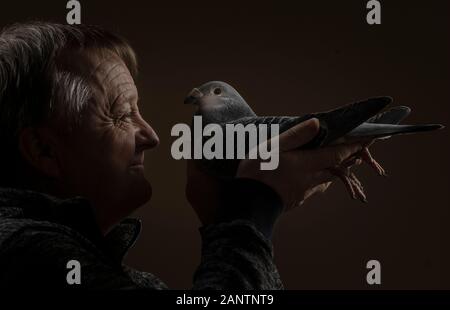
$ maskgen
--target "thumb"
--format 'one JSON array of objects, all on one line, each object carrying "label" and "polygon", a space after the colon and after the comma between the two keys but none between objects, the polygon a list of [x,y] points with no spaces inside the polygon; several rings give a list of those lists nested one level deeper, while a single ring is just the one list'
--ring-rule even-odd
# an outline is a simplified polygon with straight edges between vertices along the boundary
[{"label": "thumb", "polygon": [[317,118],[312,118],[293,127],[282,133],[279,137],[279,145],[280,151],[287,151],[292,150],[298,148],[312,140],[319,132],[320,124]]}]

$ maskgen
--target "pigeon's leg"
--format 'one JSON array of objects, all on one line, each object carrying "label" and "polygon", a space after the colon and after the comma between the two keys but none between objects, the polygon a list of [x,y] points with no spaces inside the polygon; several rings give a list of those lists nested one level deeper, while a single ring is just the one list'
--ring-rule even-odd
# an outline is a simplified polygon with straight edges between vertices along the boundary
[{"label": "pigeon's leg", "polygon": [[345,168],[349,168],[354,165],[359,165],[363,162],[362,161],[358,154],[356,154],[346,160],[340,164],[340,167],[344,169]]},{"label": "pigeon's leg", "polygon": [[365,147],[360,153],[359,155],[361,159],[374,169],[380,176],[387,176],[387,174],[385,170],[372,156],[368,148],[369,147]]},{"label": "pigeon's leg", "polygon": [[346,187],[352,199],[358,199],[363,202],[367,202],[366,196],[362,184],[352,172],[350,172],[350,167],[340,166],[339,167],[329,168],[330,172],[341,179]]}]

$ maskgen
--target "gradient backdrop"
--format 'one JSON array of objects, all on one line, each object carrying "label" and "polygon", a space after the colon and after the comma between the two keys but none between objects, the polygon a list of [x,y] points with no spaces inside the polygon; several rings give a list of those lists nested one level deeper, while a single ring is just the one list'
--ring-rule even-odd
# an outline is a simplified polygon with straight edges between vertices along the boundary
[{"label": "gradient backdrop", "polygon": [[[396,104],[409,105],[413,110],[409,122],[436,122],[450,125],[450,67],[449,58],[450,2],[444,0],[424,1],[382,1],[382,26],[369,26],[366,22],[366,0],[328,1],[271,1],[240,2],[222,1],[167,1],[163,4],[152,4],[148,1],[122,1],[82,1],[82,22],[101,25],[125,36],[136,50],[140,64],[140,76],[137,82],[144,107],[143,115],[159,134],[161,141],[159,149],[146,154],[146,172],[154,187],[154,199],[135,214],[144,221],[143,235],[127,257],[130,265],[157,274],[172,288],[190,288],[192,274],[199,262],[200,244],[197,218],[184,197],[185,163],[171,159],[170,148],[173,139],[169,133],[174,123],[189,122],[192,107],[182,105],[183,98],[191,88],[209,80],[224,80],[235,86],[259,114],[298,115],[310,112],[327,110],[352,101],[372,96],[393,95]],[[382,266],[382,289],[450,289],[449,128],[436,133],[396,138],[372,148],[373,153],[386,168],[390,176],[386,179],[376,176],[368,167],[360,167],[358,172],[367,189],[369,204],[364,205],[349,198],[342,183],[336,182],[325,195],[311,199],[307,204],[283,217],[278,224],[274,238],[276,261],[285,284],[288,289],[374,289],[365,282],[367,260],[378,259]],[[66,1],[4,1],[0,2],[0,26],[26,20],[47,20],[66,23]]]}]

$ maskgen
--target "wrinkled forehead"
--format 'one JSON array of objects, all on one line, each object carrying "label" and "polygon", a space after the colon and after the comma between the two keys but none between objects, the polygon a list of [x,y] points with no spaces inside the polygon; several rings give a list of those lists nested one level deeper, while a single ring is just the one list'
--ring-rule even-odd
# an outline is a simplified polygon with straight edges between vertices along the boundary
[{"label": "wrinkled forehead", "polygon": [[101,50],[93,50],[91,51],[85,51],[82,53],[73,53],[71,56],[70,62],[66,60],[66,65],[71,71],[81,75],[92,87],[92,91],[97,98],[100,94],[113,101],[117,96],[137,96],[137,90],[134,81],[128,68],[121,58],[113,52]]},{"label": "wrinkled forehead", "polygon": [[102,57],[96,57],[91,60],[93,65],[89,74],[88,79],[93,85],[98,90],[105,95],[114,96],[123,95],[137,93],[137,90],[130,72],[124,62],[116,55],[111,53]]},{"label": "wrinkled forehead", "polygon": [[104,53],[96,53],[92,55],[88,55],[87,61],[89,70],[86,70],[87,79],[91,85],[91,90],[96,100],[95,101],[106,106],[114,105],[117,102],[122,101],[133,102],[137,103],[138,97],[138,93],[132,76],[126,65],[119,56],[111,52]]}]

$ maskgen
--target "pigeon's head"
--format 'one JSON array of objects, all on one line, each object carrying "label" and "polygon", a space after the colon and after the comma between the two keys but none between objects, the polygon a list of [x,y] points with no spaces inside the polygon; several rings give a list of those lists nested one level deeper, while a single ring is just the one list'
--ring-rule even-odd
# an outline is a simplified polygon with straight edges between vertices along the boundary
[{"label": "pigeon's head", "polygon": [[205,123],[222,123],[231,121],[245,117],[255,116],[255,114],[238,92],[230,85],[224,82],[218,81],[212,81],[204,84],[199,87],[195,88],[189,93],[184,102],[186,104],[194,104],[197,108],[196,115],[201,115]]}]

